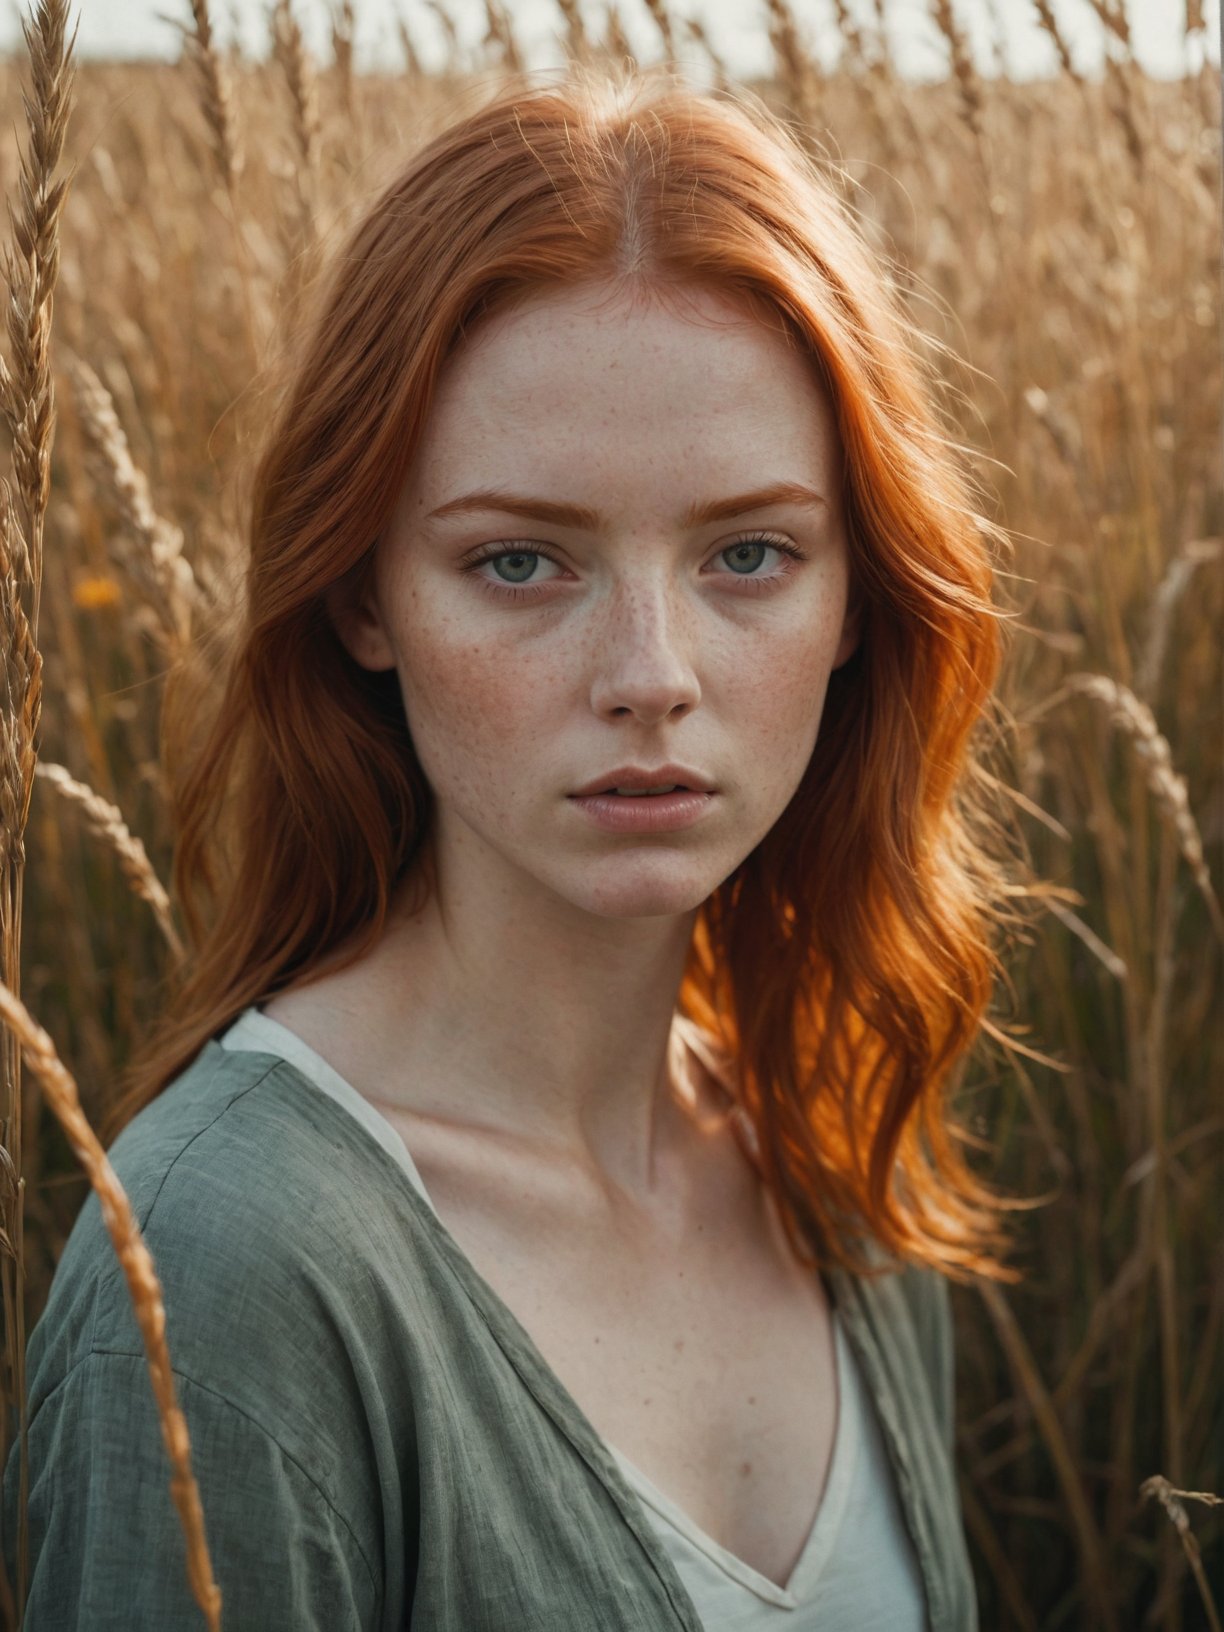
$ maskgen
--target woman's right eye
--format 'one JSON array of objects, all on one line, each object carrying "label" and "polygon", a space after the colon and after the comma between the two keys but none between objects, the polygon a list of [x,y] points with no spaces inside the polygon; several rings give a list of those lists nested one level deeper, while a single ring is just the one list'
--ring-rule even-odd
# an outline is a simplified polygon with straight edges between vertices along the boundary
[{"label": "woman's right eye", "polygon": [[[527,582],[536,563],[541,560],[550,561],[559,566],[554,557],[541,550],[507,550],[494,548],[467,563],[463,570],[468,573],[475,573],[476,569],[490,563],[506,563],[511,576],[494,579],[476,572],[477,581],[487,586],[490,592],[498,597],[524,598],[541,593],[550,579],[546,579],[541,583]],[[515,579],[514,573],[522,573],[522,579]]]}]

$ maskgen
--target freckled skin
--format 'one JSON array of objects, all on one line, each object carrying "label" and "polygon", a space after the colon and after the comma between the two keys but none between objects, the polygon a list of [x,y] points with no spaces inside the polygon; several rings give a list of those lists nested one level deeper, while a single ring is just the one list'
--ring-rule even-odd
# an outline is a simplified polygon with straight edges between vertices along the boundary
[{"label": "freckled skin", "polygon": [[[844,626],[850,570],[839,495],[840,450],[830,406],[808,363],[782,340],[704,290],[677,308],[581,292],[547,296],[479,331],[452,362],[377,564],[381,623],[363,628],[355,655],[370,667],[397,666],[416,749],[438,800],[440,855],[481,852],[488,883],[504,869],[520,871],[585,912],[621,916],[684,912],[700,904],[772,826],[798,786],[816,740],[829,672],[853,653],[856,631]],[[610,836],[591,827],[563,796],[597,772],[625,761],[677,758],[707,772],[722,791],[720,812],[694,835]],[[586,502],[608,519],[605,533],[596,537],[500,514],[426,524],[429,509],[478,485]],[[691,500],[747,490],[784,477],[807,481],[830,499],[830,515],[786,507],[684,533],[679,515]],[[505,540],[507,548],[552,547],[564,568],[540,559],[529,582],[552,586],[535,601],[499,603],[453,563],[481,540]],[[737,583],[717,548],[753,530],[781,533],[809,552],[787,584],[758,597]],[[787,559],[770,550],[754,571],[759,578],[786,571]],[[477,575],[504,583],[487,561]]]},{"label": "freckled skin", "polygon": [[[382,934],[356,961],[267,1004],[399,1128],[447,1230],[528,1331],[596,1428],[737,1555],[785,1581],[811,1522],[812,1474],[828,1467],[834,1423],[832,1328],[818,1280],[792,1257],[726,1114],[726,1094],[674,1047],[676,1003],[699,907],[776,823],[801,782],[819,732],[829,675],[856,647],[835,418],[810,357],[710,290],[658,300],[602,285],[542,295],[477,327],[447,363],[362,601],[338,585],[327,607],[355,662],[396,673],[431,800],[437,890],[413,911],[415,878],[398,892]],[[699,823],[673,833],[618,835],[599,830],[566,795],[621,764],[687,763],[719,790]],[[601,518],[583,530],[491,511],[430,520],[430,512],[480,488],[587,507]],[[693,527],[687,509],[782,482],[806,484],[827,503],[780,505]],[[734,545],[757,534],[768,544],[735,557]],[[507,591],[539,584],[542,593],[518,600]]]},{"label": "freckled skin", "polygon": [[[410,1052],[417,1097],[484,1121],[578,1147],[631,1193],[661,1185],[657,1157],[675,1132],[666,1100],[665,1043],[696,910],[776,823],[800,783],[816,741],[830,672],[853,654],[859,635],[848,605],[850,562],[840,495],[842,456],[832,407],[809,358],[716,292],[694,288],[659,300],[601,285],[546,293],[477,327],[448,363],[390,525],[378,543],[372,590],[360,606],[328,598],[338,632],[358,664],[397,671],[416,750],[433,792],[439,897],[416,922],[398,924],[365,976],[361,1007],[371,1078],[404,1081]],[[680,832],[631,836],[600,831],[566,795],[621,763],[660,764],[670,758],[703,772],[720,792],[702,822]],[[489,511],[427,521],[434,507],[486,486],[591,507],[603,522],[586,531]],[[825,508],[788,504],[689,529],[686,508],[782,481],[805,482],[828,500]],[[734,554],[736,542],[765,532],[805,552],[800,562],[771,547]],[[519,554],[463,572],[459,560],[482,544]],[[541,585],[538,597],[516,601],[507,588]],[[754,594],[747,577],[778,581]]]}]

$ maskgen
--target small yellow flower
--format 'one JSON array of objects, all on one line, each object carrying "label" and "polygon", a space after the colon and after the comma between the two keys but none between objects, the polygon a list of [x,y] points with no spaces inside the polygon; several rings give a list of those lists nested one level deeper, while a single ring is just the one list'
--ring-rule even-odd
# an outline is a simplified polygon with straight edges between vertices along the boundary
[{"label": "small yellow flower", "polygon": [[118,605],[120,600],[120,588],[113,578],[102,576],[87,576],[77,579],[73,589],[73,599],[76,606],[88,610],[94,610]]}]

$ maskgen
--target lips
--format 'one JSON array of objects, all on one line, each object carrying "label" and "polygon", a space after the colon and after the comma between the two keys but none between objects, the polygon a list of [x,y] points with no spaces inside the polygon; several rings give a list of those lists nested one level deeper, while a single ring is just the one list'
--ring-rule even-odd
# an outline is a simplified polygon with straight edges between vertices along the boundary
[{"label": "lips", "polygon": [[610,787],[600,790],[602,794],[623,797],[658,797],[677,792],[686,792],[693,791],[679,784],[655,788],[639,789],[632,790],[621,787]]},{"label": "lips", "polygon": [[593,779],[569,796],[579,798],[615,794],[618,788],[643,789],[648,791],[644,794],[619,795],[623,797],[638,797],[659,796],[654,790],[669,789],[677,792],[710,793],[715,791],[712,783],[699,771],[683,765],[667,764],[659,767],[626,766],[614,768]]}]

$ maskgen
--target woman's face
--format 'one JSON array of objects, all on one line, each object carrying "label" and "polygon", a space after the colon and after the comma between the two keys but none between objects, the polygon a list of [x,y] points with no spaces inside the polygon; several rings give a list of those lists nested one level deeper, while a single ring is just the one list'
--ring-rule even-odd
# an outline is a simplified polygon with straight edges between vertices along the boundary
[{"label": "woman's face", "polygon": [[[718,294],[698,288],[664,302],[597,287],[548,294],[486,321],[451,359],[391,524],[379,543],[370,593],[362,606],[333,613],[348,650],[367,669],[396,668],[415,749],[435,796],[435,841],[443,880],[472,864],[506,901],[550,895],[605,918],[689,913],[708,897],[774,825],[797,789],[815,745],[830,672],[853,654],[858,634],[847,614],[849,563],[841,501],[841,451],[830,404],[808,361]],[[691,766],[717,790],[698,821],[672,832],[605,832],[570,795],[620,766]],[[686,512],[786,482],[812,490],[717,519],[695,520]],[[545,515],[545,506],[583,507],[583,517]]]}]

